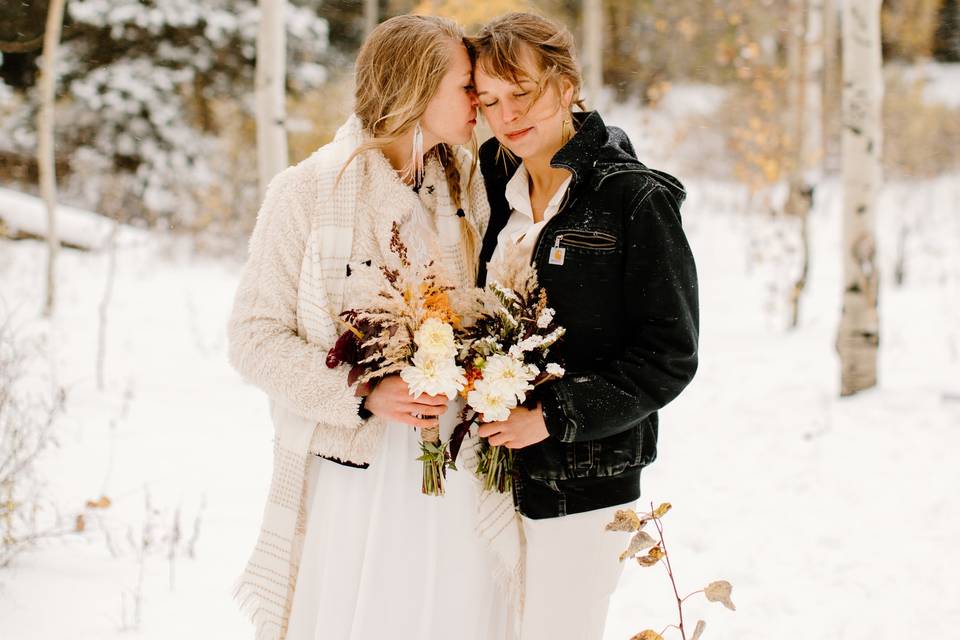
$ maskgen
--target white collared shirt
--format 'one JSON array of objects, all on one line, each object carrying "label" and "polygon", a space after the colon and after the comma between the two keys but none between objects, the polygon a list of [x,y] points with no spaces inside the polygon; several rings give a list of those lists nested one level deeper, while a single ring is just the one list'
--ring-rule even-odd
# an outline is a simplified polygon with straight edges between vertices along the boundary
[{"label": "white collared shirt", "polygon": [[495,260],[502,254],[504,246],[508,243],[520,244],[528,253],[532,253],[540,233],[547,221],[557,214],[572,176],[568,176],[553,195],[543,211],[543,221],[534,222],[528,175],[525,165],[521,163],[505,188],[505,196],[512,211],[507,223],[498,235],[496,248],[491,261]]}]

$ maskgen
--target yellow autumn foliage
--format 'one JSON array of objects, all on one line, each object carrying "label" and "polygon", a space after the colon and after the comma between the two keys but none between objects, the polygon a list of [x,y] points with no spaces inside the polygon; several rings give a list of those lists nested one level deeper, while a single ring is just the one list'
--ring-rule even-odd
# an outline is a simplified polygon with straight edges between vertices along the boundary
[{"label": "yellow autumn foliage", "polygon": [[468,33],[474,31],[493,18],[512,11],[528,11],[535,10],[531,3],[523,0],[486,0],[482,2],[463,2],[459,0],[421,0],[413,9],[412,13],[427,15],[435,15],[447,17],[457,21]]}]

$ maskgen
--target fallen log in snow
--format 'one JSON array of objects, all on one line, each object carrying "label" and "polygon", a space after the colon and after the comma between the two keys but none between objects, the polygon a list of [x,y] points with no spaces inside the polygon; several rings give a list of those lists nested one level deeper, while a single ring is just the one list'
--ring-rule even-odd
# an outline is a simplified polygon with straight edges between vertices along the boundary
[{"label": "fallen log in snow", "polygon": [[[6,236],[16,239],[25,238],[45,238],[47,231],[47,212],[41,199],[31,195],[0,187],[0,228]],[[57,225],[61,246],[84,250],[94,251],[102,249],[107,245],[114,221],[99,214],[66,205],[58,204],[57,211],[58,220]],[[127,244],[135,240],[145,238],[145,232],[123,225],[117,235],[117,244]]]}]

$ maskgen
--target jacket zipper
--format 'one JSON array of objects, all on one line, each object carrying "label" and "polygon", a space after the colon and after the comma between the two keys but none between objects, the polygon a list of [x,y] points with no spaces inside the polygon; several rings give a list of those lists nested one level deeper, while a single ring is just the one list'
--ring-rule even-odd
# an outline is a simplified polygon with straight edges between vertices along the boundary
[{"label": "jacket zipper", "polygon": [[[531,257],[531,263],[535,263],[536,258],[539,252],[543,237],[546,235],[551,223],[558,218],[560,213],[568,208],[572,201],[564,204],[564,207],[553,216],[542,229]],[[647,173],[648,169],[624,169],[607,174],[602,177],[595,188],[599,189],[607,178],[624,173]],[[571,188],[575,185],[571,184],[569,188]],[[555,244],[554,246],[559,246]]]},{"label": "jacket zipper", "polygon": [[[558,248],[564,243],[568,246],[572,246],[593,249],[600,249],[613,248],[616,244],[616,237],[602,232],[592,231],[584,231],[572,230],[566,234],[558,234],[555,240],[554,248]],[[585,236],[606,242],[602,244],[591,243],[583,240],[577,240],[577,236]]]}]

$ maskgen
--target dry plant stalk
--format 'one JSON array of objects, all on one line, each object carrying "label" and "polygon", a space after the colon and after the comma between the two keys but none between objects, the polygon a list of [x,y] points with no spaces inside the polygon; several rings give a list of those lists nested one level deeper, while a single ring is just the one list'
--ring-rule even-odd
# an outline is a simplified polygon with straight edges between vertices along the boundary
[{"label": "dry plant stalk", "polygon": [[[681,599],[665,542],[662,518],[672,507],[670,503],[663,503],[654,509],[652,502],[650,511],[639,516],[633,509],[619,510],[615,513],[614,520],[606,525],[605,530],[634,532],[627,549],[619,556],[621,562],[629,558],[635,558],[640,566],[647,567],[654,566],[662,562],[667,571],[676,601],[678,610],[678,624],[667,625],[658,633],[651,629],[647,629],[633,636],[630,640],[663,640],[663,635],[667,629],[673,628],[679,631],[682,639],[687,640],[687,629],[684,622],[683,605],[685,601],[696,594],[703,593],[709,602],[719,602],[732,611],[736,609],[730,597],[732,586],[728,581],[714,581],[702,589],[692,592]],[[705,621],[698,620],[689,640],[699,640],[705,628]],[[651,521],[657,530],[657,539],[643,530]]]},{"label": "dry plant stalk", "polygon": [[19,345],[8,318],[0,324],[0,568],[7,566],[14,557],[41,539],[57,537],[70,533],[70,529],[62,526],[58,517],[54,523],[39,522],[47,510],[43,508],[45,502],[35,465],[48,447],[55,446],[54,425],[64,401],[62,390],[49,402],[26,393],[21,383],[27,376],[25,369],[27,357]]}]

